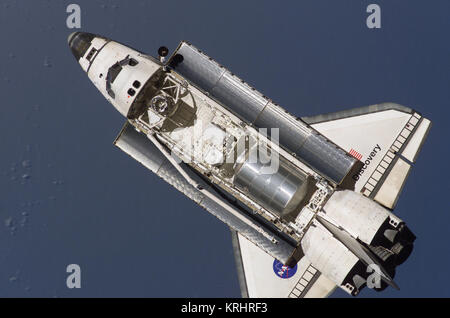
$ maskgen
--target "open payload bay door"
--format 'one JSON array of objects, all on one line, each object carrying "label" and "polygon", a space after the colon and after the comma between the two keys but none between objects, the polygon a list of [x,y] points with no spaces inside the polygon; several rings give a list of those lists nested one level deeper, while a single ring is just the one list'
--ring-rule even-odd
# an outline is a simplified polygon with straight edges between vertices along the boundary
[{"label": "open payload bay door", "polygon": [[431,126],[431,122],[412,109],[393,103],[384,103],[335,113],[301,118],[326,137],[331,140],[363,163],[362,169],[348,177],[356,181],[355,190],[360,192],[390,209],[394,208],[410,170],[416,159]]},{"label": "open payload bay door", "polygon": [[236,231],[232,230],[232,239],[242,297],[257,298],[320,298],[327,297],[335,290],[337,286],[310,264],[308,260],[304,257],[292,268],[284,265],[280,262],[259,248]]},{"label": "open payload bay door", "polygon": [[290,114],[284,109],[258,91],[198,49],[186,42],[181,42],[179,46],[174,52],[168,63],[171,69],[175,71],[190,83],[221,104],[226,109],[238,117],[244,122],[251,125],[256,129],[266,129],[267,137],[272,137],[272,131],[276,131],[278,144],[283,148],[312,169],[336,185],[340,184],[356,164],[357,160],[315,131],[298,118]]},{"label": "open payload bay door", "polygon": [[[257,246],[266,252],[283,261],[288,261],[295,248],[280,237],[274,234],[275,242],[266,237],[259,231],[250,225],[250,218],[244,214],[240,218],[232,214],[220,204],[216,201],[206,196],[196,188],[188,182],[166,158],[162,152],[142,133],[137,132],[135,128],[130,124],[126,122],[119,134],[114,143],[117,147],[139,162],[176,189],[181,192],[200,206],[223,222],[231,228],[241,233],[241,235],[252,241]],[[197,175],[191,171],[187,170],[190,178],[194,179],[205,189],[209,189],[212,193],[214,189]]]}]

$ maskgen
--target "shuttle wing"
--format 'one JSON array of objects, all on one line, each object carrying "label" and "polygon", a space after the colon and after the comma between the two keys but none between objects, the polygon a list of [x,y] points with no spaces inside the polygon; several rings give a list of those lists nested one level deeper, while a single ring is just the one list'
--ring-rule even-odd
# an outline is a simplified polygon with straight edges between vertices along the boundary
[{"label": "shuttle wing", "polygon": [[302,118],[303,120],[363,163],[361,170],[350,177],[356,181],[355,190],[360,192],[390,209],[394,208],[410,170],[416,159],[431,126],[431,122],[412,109],[393,103],[384,103],[335,113]]},{"label": "shuttle wing", "polygon": [[321,298],[329,296],[335,290],[337,286],[310,264],[304,256],[295,267],[291,268],[285,266],[259,248],[254,244],[237,232],[232,230],[232,238],[242,297],[259,298]]}]

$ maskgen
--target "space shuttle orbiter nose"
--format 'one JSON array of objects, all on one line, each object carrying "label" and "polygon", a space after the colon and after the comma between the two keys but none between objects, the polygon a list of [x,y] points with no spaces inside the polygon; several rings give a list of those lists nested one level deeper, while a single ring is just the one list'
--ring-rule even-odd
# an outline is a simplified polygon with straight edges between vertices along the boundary
[{"label": "space shuttle orbiter nose", "polygon": [[83,32],[74,32],[69,35],[67,39],[69,47],[72,53],[82,69],[97,88],[104,96],[122,115],[127,116],[135,100],[139,95],[152,75],[163,66],[157,59],[146,55],[120,43],[96,34]]},{"label": "space shuttle orbiter nose", "polygon": [[81,57],[83,57],[87,50],[90,46],[92,41],[96,36],[95,34],[83,32],[74,32],[69,35],[68,40],[68,44],[73,54],[77,61],[79,61]]}]

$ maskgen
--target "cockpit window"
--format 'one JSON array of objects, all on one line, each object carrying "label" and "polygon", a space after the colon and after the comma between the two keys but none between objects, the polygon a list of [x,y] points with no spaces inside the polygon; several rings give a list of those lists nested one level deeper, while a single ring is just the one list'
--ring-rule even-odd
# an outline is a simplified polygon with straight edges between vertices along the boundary
[{"label": "cockpit window", "polygon": [[130,66],[136,66],[138,63],[138,61],[134,60],[136,59],[130,58],[129,63]]},{"label": "cockpit window", "polygon": [[[122,69],[121,65],[119,63],[115,63],[109,70],[108,73],[111,84],[114,83],[115,80],[117,76],[118,76]],[[108,76],[107,77],[108,79]]]},{"label": "cockpit window", "polygon": [[137,90],[140,86],[142,84],[140,82],[136,80],[136,81],[133,82],[133,88],[134,86]]},{"label": "cockpit window", "polygon": [[128,91],[128,93],[130,96],[134,96],[136,91],[134,89],[130,88]]},{"label": "cockpit window", "polygon": [[88,54],[86,58],[87,60],[91,62],[91,60],[96,52],[97,52],[97,49],[96,48],[92,48]]},{"label": "cockpit window", "polygon": [[124,59],[114,64],[109,68],[106,78],[106,89],[108,93],[113,99],[115,98],[115,94],[111,87],[111,85],[115,80],[120,73],[123,67],[127,65],[134,66],[138,64],[138,63],[139,62],[132,58],[130,58],[128,54]]}]

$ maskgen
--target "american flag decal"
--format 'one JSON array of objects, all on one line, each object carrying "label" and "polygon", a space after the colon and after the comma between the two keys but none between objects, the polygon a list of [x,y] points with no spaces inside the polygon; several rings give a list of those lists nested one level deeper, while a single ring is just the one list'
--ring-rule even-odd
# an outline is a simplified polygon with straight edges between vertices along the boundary
[{"label": "american flag decal", "polygon": [[363,155],[356,151],[352,148],[349,152],[350,155],[359,160],[361,160],[363,156]]}]

